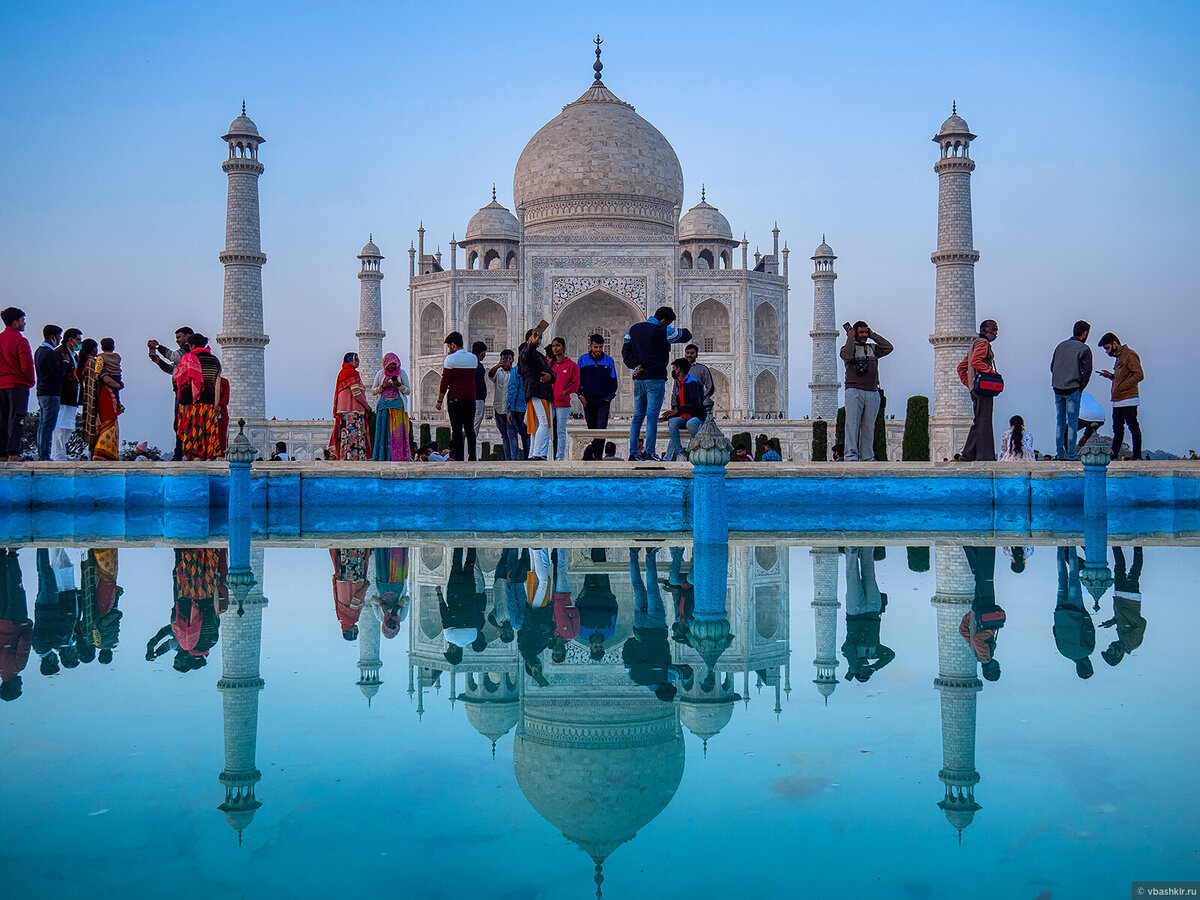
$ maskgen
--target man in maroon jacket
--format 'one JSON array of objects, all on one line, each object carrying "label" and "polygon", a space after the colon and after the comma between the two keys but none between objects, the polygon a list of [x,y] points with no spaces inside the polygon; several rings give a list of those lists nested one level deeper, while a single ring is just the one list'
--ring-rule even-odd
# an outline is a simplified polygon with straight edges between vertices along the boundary
[{"label": "man in maroon jacket", "polygon": [[35,379],[33,359],[29,343],[22,333],[27,325],[24,311],[15,307],[7,307],[0,312],[4,327],[0,335],[0,461],[18,461],[24,421],[28,406],[29,391],[34,385]]}]

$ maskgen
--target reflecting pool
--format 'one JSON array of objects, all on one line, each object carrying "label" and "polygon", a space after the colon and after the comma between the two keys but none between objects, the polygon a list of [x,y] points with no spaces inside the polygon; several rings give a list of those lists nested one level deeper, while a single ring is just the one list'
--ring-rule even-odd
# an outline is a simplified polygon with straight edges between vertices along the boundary
[{"label": "reflecting pool", "polygon": [[734,540],[729,546],[565,535],[534,544],[457,538],[392,546],[281,546],[255,542],[244,579],[226,547],[30,546],[5,550],[0,592],[0,747],[7,775],[0,833],[4,897],[173,895],[287,897],[373,892],[402,897],[710,897],[1090,898],[1127,896],[1133,880],[1200,879],[1197,747],[1200,698],[1193,607],[1200,588],[1200,548],[1114,545],[1100,561],[1076,545],[900,544],[790,546]]}]

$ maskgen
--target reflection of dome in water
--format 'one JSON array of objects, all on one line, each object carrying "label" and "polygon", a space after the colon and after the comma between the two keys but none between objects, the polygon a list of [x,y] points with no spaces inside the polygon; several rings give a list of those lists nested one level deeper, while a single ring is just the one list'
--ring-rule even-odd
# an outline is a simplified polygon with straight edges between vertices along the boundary
[{"label": "reflection of dome in water", "polygon": [[494,742],[507,733],[516,725],[519,719],[519,704],[516,700],[502,701],[479,701],[464,697],[459,698],[464,701],[467,720],[475,730]]},{"label": "reflection of dome in water", "polygon": [[724,702],[692,702],[687,698],[681,698],[680,717],[682,723],[693,734],[705,741],[715,736],[728,724],[732,717],[734,704],[732,698]]},{"label": "reflection of dome in water", "polygon": [[602,700],[585,705],[557,704],[527,708],[514,743],[514,767],[520,788],[536,811],[588,854],[597,864],[597,879],[601,879],[600,865],[618,846],[631,839],[669,804],[682,779],[685,755],[683,736],[676,729],[674,705],[650,699]]}]

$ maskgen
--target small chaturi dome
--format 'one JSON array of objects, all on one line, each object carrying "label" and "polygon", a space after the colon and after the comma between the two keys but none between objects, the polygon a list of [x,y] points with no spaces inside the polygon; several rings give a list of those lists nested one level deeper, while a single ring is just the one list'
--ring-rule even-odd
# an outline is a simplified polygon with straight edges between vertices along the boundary
[{"label": "small chaturi dome", "polygon": [[703,198],[700,202],[687,211],[680,219],[679,228],[679,240],[700,239],[733,241],[731,226],[725,216],[715,207],[709,204]]},{"label": "small chaturi dome", "polygon": [[489,240],[520,241],[520,227],[516,217],[493,197],[492,201],[480,209],[471,218],[467,226],[463,242],[474,240]]},{"label": "small chaturi dome", "polygon": [[245,104],[243,101],[241,114],[232,121],[226,135],[222,136],[223,141],[241,137],[252,137],[259,143],[266,142],[259,133],[256,125],[245,113]]},{"label": "small chaturi dome", "polygon": [[822,242],[817,247],[811,259],[835,259],[837,258],[832,249],[825,241],[823,236]]},{"label": "small chaturi dome", "polygon": [[384,259],[378,246],[373,241],[373,235],[363,247],[358,258],[371,258]]}]

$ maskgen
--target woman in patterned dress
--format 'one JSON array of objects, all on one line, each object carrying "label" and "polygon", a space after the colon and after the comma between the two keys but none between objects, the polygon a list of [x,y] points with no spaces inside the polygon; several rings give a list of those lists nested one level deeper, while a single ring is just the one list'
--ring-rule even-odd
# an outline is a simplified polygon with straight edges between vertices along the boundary
[{"label": "woman in patterned dress", "polygon": [[382,367],[374,379],[372,393],[379,397],[376,410],[373,459],[384,461],[408,461],[412,460],[411,447],[411,429],[410,420],[405,408],[405,398],[410,392],[409,376],[403,371],[397,354],[389,353],[383,359]]},{"label": "woman in patterned dress", "polygon": [[345,355],[336,383],[333,410],[334,425],[329,447],[338,460],[370,460],[372,455],[368,417],[370,409],[365,389],[358,372],[359,358],[357,353],[350,352]]}]

